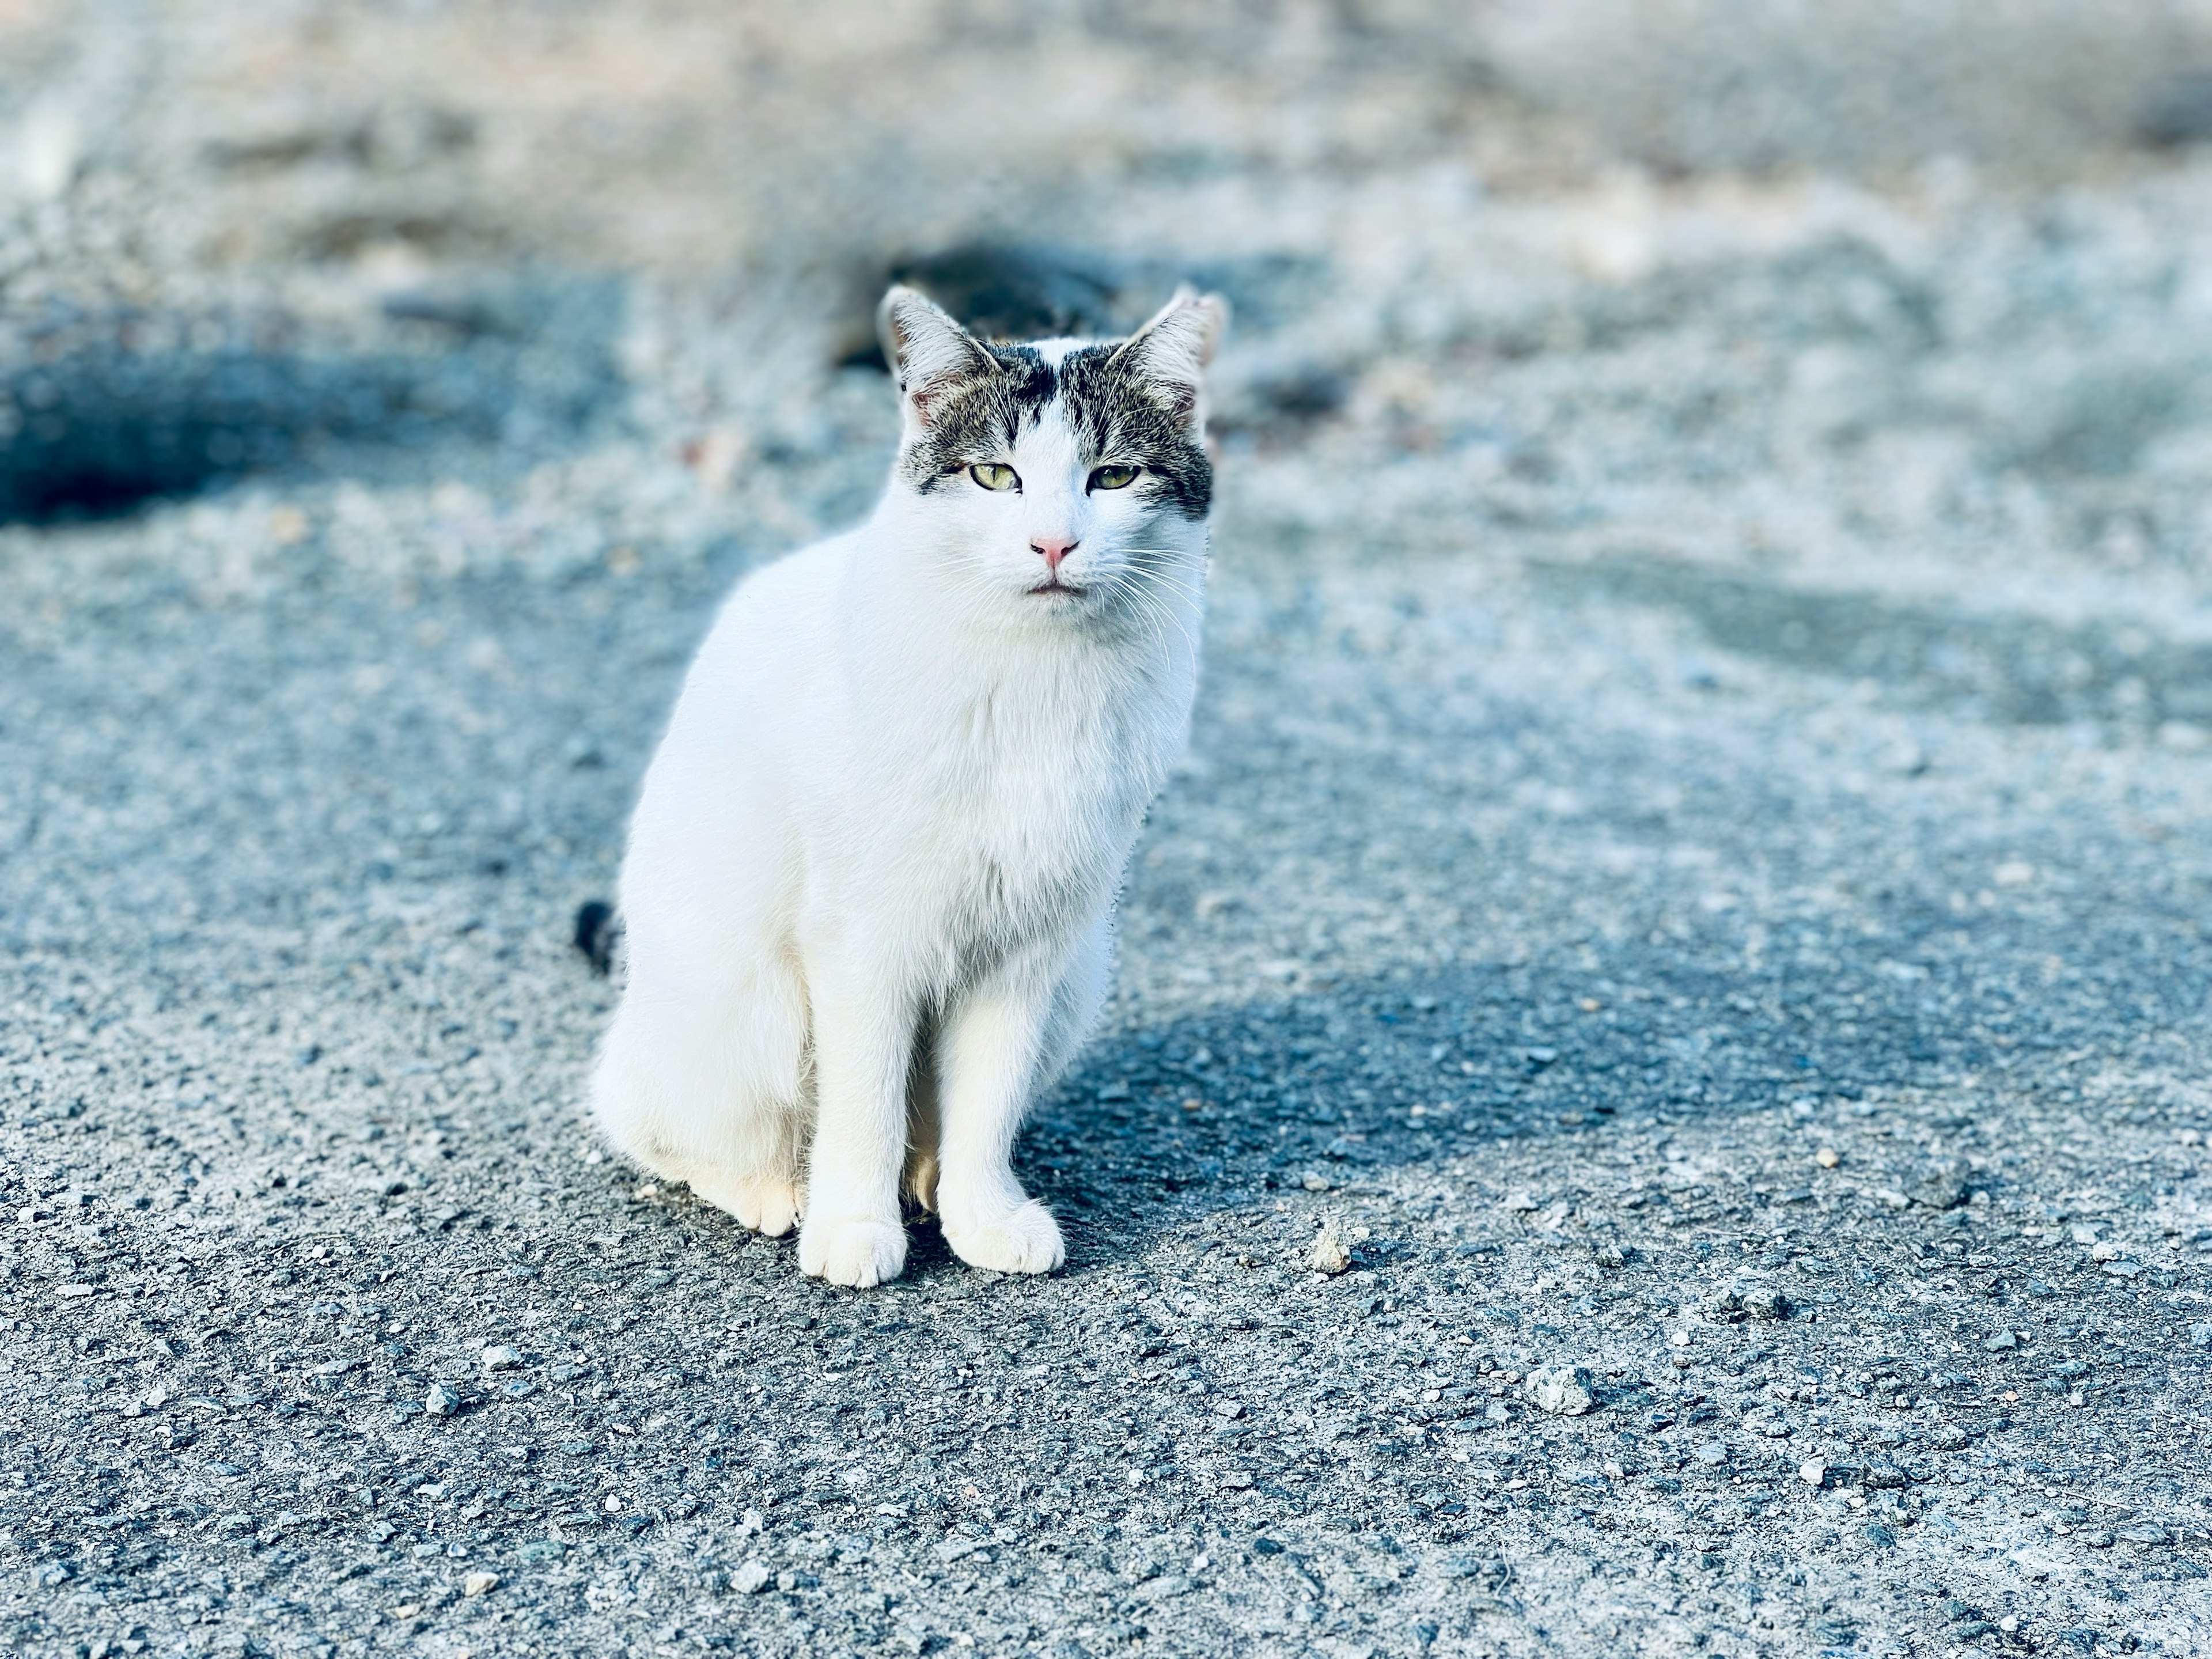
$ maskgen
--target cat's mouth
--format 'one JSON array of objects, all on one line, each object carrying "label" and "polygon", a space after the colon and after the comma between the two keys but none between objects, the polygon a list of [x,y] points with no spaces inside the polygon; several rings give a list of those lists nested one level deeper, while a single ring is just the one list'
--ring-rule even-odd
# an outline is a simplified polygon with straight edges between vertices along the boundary
[{"label": "cat's mouth", "polygon": [[1042,583],[1026,591],[1030,596],[1055,595],[1079,597],[1088,591],[1082,586],[1064,582],[1055,576]]}]

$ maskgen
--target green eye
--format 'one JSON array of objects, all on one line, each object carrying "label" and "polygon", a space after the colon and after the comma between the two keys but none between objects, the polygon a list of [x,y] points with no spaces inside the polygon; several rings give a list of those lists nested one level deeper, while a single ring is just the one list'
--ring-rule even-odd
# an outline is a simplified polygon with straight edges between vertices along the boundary
[{"label": "green eye", "polygon": [[1141,469],[1133,465],[1113,465],[1098,467],[1091,473],[1089,482],[1089,489],[1111,490],[1126,488],[1138,477]]},{"label": "green eye", "polygon": [[975,483],[988,490],[1002,491],[1018,488],[1020,481],[1018,475],[1012,467],[999,464],[979,464],[969,466],[969,471]]}]

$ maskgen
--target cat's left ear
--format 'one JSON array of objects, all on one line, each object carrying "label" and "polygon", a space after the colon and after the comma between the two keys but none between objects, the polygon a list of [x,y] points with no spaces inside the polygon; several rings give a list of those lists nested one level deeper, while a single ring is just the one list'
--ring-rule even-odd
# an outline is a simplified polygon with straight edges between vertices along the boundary
[{"label": "cat's left ear", "polygon": [[922,428],[929,424],[935,403],[948,391],[988,376],[997,367],[986,351],[955,319],[915,289],[896,284],[885,295],[877,312],[879,338],[911,417]]},{"label": "cat's left ear", "polygon": [[1204,416],[1204,374],[1227,328],[1229,305],[1220,295],[1200,295],[1187,285],[1180,287],[1166,306],[1115,351],[1112,362],[1134,368],[1171,415],[1194,431],[1202,430]]}]

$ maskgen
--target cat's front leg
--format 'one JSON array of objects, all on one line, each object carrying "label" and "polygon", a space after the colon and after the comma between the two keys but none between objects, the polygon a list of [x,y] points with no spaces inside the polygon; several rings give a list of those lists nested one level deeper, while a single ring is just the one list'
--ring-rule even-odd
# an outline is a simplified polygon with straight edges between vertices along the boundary
[{"label": "cat's front leg", "polygon": [[967,994],[948,1015],[939,1041],[940,1145],[937,1199],[944,1236],[954,1252],[970,1265],[1001,1272],[1047,1273],[1062,1265],[1066,1252],[1058,1224],[1042,1205],[1027,1194],[1011,1170],[1011,1148],[1049,1045],[1060,975],[1053,967],[1029,961],[1002,971]]},{"label": "cat's front leg", "polygon": [[906,1087],[915,1026],[908,1001],[864,974],[822,969],[810,962],[809,985],[815,1055],[817,1115],[811,1152],[807,1202],[798,1243],[801,1272],[841,1285],[863,1289],[900,1276],[908,1247],[899,1203],[899,1182],[906,1150]]}]

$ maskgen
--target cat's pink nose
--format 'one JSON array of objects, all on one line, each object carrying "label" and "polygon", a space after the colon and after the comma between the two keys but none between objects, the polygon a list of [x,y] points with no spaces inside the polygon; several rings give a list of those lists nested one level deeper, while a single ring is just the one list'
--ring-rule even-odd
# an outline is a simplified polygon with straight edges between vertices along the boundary
[{"label": "cat's pink nose", "polygon": [[1042,556],[1047,563],[1048,574],[1056,575],[1059,566],[1079,544],[1074,538],[1036,539],[1031,542],[1032,550]]}]

